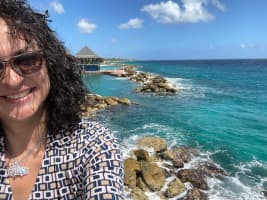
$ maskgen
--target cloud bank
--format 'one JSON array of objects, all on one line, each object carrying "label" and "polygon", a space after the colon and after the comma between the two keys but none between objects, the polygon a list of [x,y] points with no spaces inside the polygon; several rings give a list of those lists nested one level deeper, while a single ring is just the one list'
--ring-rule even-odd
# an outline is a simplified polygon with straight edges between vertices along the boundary
[{"label": "cloud bank", "polygon": [[171,0],[170,0],[166,2],[161,2],[157,4],[149,4],[144,6],[141,10],[142,11],[147,13],[155,20],[159,23],[167,24],[178,23],[189,23],[204,22],[212,20],[215,17],[207,10],[207,6],[210,4],[214,6],[218,9],[222,11],[226,10],[225,9],[224,5],[218,0],[181,0],[182,4],[182,6],[181,6],[177,3]]},{"label": "cloud bank", "polygon": [[120,29],[139,29],[143,27],[143,20],[138,18],[134,18],[132,19],[131,19],[126,23],[121,24],[117,27]]},{"label": "cloud bank", "polygon": [[63,5],[57,1],[52,1],[54,2],[50,2],[50,6],[54,12],[58,13],[56,14],[61,14],[65,12],[64,9]]},{"label": "cloud bank", "polygon": [[96,29],[96,24],[91,23],[86,19],[82,18],[84,19],[80,19],[77,24],[78,27],[81,32],[88,33],[90,34],[91,33]]}]

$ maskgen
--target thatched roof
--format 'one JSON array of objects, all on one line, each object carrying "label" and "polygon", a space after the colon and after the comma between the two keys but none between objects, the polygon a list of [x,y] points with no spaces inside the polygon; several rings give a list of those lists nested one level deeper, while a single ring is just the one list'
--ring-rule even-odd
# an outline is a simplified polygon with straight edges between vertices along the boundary
[{"label": "thatched roof", "polygon": [[86,46],[82,48],[75,56],[78,58],[101,58],[95,54],[91,49]]}]

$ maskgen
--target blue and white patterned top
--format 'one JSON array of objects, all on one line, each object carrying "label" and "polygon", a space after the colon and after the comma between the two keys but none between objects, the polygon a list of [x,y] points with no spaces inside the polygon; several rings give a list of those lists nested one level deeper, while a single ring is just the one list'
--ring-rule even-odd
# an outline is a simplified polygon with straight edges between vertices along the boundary
[{"label": "blue and white patterned top", "polygon": [[[48,134],[46,149],[43,161],[33,189],[28,199],[37,200],[41,199],[84,200],[123,200],[123,170],[121,152],[116,140],[109,131],[97,123],[84,120],[82,122],[65,130],[60,131],[56,134]],[[0,199],[11,200],[12,196],[11,187],[8,180],[4,154],[4,138],[0,135]]]}]

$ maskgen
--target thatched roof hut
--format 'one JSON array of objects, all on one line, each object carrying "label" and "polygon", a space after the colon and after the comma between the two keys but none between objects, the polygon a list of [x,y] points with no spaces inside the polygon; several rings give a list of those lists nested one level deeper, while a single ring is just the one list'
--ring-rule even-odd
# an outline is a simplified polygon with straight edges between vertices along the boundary
[{"label": "thatched roof hut", "polygon": [[76,55],[77,58],[102,58],[98,56],[88,47],[86,46],[82,48]]},{"label": "thatched roof hut", "polygon": [[103,57],[102,59],[101,57],[96,55],[89,47],[86,46],[82,48],[75,56],[76,57],[78,61],[77,61],[79,65],[82,65],[83,69],[87,71],[94,71],[99,70],[99,66],[98,64],[103,61]]}]

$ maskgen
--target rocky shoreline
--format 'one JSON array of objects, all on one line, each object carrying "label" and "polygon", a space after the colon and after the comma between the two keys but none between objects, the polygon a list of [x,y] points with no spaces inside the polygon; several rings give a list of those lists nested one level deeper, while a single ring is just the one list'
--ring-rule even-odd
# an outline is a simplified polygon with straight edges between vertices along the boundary
[{"label": "rocky shoreline", "polygon": [[81,117],[93,117],[98,111],[109,108],[110,107],[118,105],[126,105],[128,106],[134,104],[129,99],[124,97],[122,98],[111,96],[106,97],[96,94],[91,94],[93,93],[86,95],[86,100],[84,104],[82,105],[82,109],[83,111],[81,115],[83,116]]},{"label": "rocky shoreline", "polygon": [[124,77],[141,85],[140,87],[136,89],[137,92],[148,93],[165,94],[163,95],[176,93],[180,90],[166,80],[167,79],[163,77],[158,75],[151,74],[143,72],[137,71],[137,67],[132,65],[121,65],[120,69],[116,70],[103,70],[102,73],[107,74],[118,77]]},{"label": "rocky shoreline", "polygon": [[199,200],[207,200],[207,191],[209,188],[207,181],[207,177],[218,177],[227,176],[226,172],[213,163],[210,162],[200,163],[192,168],[185,167],[186,163],[189,163],[193,157],[199,154],[198,150],[186,147],[167,148],[167,142],[161,138],[155,137],[145,137],[137,141],[137,149],[132,149],[129,157],[124,159],[125,180],[124,178],[125,190],[128,199],[137,200],[149,200],[148,194],[152,192],[157,196],[157,199],[167,200],[168,199]]}]

